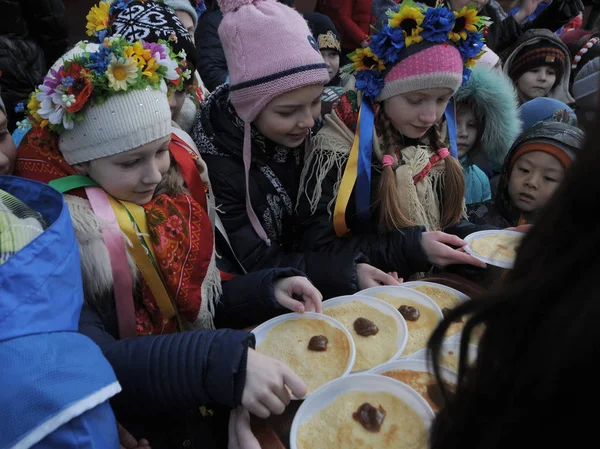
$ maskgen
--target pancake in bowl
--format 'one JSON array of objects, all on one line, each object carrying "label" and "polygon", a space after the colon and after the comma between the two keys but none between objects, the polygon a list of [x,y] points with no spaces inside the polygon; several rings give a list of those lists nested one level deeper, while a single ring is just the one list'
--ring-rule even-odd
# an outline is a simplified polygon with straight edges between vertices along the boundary
[{"label": "pancake in bowl", "polygon": [[[405,369],[398,369],[381,373],[382,375],[396,379],[408,385],[420,394],[428,403],[436,414],[443,407],[443,397],[434,375],[428,372],[424,372]],[[448,391],[454,392],[456,385],[445,382]]]},{"label": "pancake in bowl", "polygon": [[[351,357],[351,346],[346,334],[340,329],[335,327],[323,320],[317,319],[300,318],[282,322],[271,328],[265,337],[256,348],[258,352],[286,363],[306,384],[308,394],[326,383],[343,375]],[[311,339],[316,336],[324,336],[327,340],[327,349],[323,351],[310,350],[308,346]]]},{"label": "pancake in bowl", "polygon": [[[367,370],[386,362],[393,358],[399,349],[396,342],[398,335],[398,325],[395,318],[358,300],[323,309],[323,313],[339,321],[351,334],[355,344],[356,356],[352,372]],[[355,326],[355,321],[360,318],[366,319],[377,325],[378,331],[375,335],[362,336],[357,333]]]},{"label": "pancake in bowl", "polygon": [[407,306],[417,308],[420,314],[418,320],[412,321],[405,317],[408,330],[408,336],[407,343],[401,356],[408,356],[413,354],[426,346],[428,340],[431,334],[438,324],[439,317],[435,310],[415,301],[383,293],[379,293],[374,296],[390,304],[397,309],[403,306]]},{"label": "pancake in bowl", "polygon": [[[454,308],[463,303],[463,300],[458,296],[452,292],[439,287],[428,285],[419,285],[410,287],[421,292],[433,299],[445,315]],[[463,316],[460,320],[451,324],[448,329],[445,335],[447,338],[455,335],[459,333],[463,330],[467,317]],[[484,330],[484,325],[480,325],[473,329],[471,342],[477,344]]]},{"label": "pancake in bowl", "polygon": [[[402,400],[391,393],[383,392],[371,392],[349,391],[339,395],[330,403],[301,425],[298,432],[297,445],[298,449],[394,449],[402,448],[426,449],[428,441],[424,423],[417,413]],[[357,420],[353,416],[365,402],[376,408],[384,410],[385,416],[378,431],[369,431]]]},{"label": "pancake in bowl", "polygon": [[505,262],[512,262],[515,260],[517,251],[522,239],[521,235],[499,234],[489,234],[474,238],[470,245],[473,252],[477,253],[479,255],[487,258]]}]

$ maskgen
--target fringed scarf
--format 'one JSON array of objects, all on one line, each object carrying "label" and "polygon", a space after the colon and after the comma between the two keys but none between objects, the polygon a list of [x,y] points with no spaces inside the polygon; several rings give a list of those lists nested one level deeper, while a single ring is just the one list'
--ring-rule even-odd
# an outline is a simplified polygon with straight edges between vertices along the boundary
[{"label": "fringed scarf", "polygon": [[[339,104],[325,118],[323,127],[312,140],[311,149],[306,161],[301,180],[300,195],[306,195],[314,214],[322,194],[321,186],[330,169],[336,168],[338,176],[334,189],[334,199],[329,205],[328,209],[331,216],[344,170],[353,142],[358,120],[359,106],[361,102],[360,93],[352,87],[341,97]],[[400,153],[393,155],[399,206],[404,216],[417,225],[424,226],[428,231],[441,229],[441,208],[442,202],[441,193],[444,187],[445,162],[427,145],[417,145],[403,148]],[[379,164],[372,168],[381,170],[383,157],[382,147],[383,141],[381,126],[379,122],[379,104],[374,104],[375,122],[373,138],[373,153]],[[315,186],[311,193],[307,189],[308,185]]]},{"label": "fringed scarf", "polygon": [[[141,277],[135,285],[134,303],[137,335],[173,333],[179,330],[177,318],[188,328],[214,329],[213,318],[216,304],[221,294],[220,275],[215,263],[214,235],[207,211],[188,192],[172,192],[155,194],[151,202],[143,206],[159,272],[177,313],[176,317],[165,320],[146,282]],[[46,183],[59,178],[76,174],[76,170],[63,159],[58,149],[55,137],[46,129],[34,127],[26,136],[19,147],[16,169],[16,175]],[[77,189],[64,196],[70,208],[76,232],[82,248],[86,247],[86,238],[101,238],[101,228],[106,225],[94,215],[88,202],[84,189]],[[105,296],[101,290],[112,289],[112,274],[107,275],[106,267],[86,265],[85,258],[93,258],[91,264],[99,264],[108,252],[104,244],[96,253],[89,247],[86,255],[82,249],[82,264],[86,300],[94,301],[94,296]],[[166,177],[181,175],[178,165],[173,162]],[[104,281],[98,285],[98,276],[104,276]],[[190,149],[189,154],[192,159],[197,158]]]}]

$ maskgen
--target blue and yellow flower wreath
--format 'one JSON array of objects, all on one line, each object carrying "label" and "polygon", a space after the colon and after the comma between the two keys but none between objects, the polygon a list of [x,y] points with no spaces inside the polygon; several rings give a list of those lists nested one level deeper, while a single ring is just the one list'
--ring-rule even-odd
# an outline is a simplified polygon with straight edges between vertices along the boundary
[{"label": "blue and yellow flower wreath", "polygon": [[474,63],[484,54],[484,31],[490,22],[486,17],[478,16],[476,6],[464,7],[460,12],[452,12],[440,3],[432,7],[416,3],[412,0],[404,0],[397,11],[387,11],[388,22],[372,36],[369,47],[358,49],[349,55],[352,63],[343,68],[344,75],[354,75],[356,79],[356,88],[362,91],[364,95],[370,98],[376,98],[383,88],[385,75],[399,59],[402,50],[425,40],[432,43],[452,43],[457,46],[464,64],[463,83],[467,81]]}]

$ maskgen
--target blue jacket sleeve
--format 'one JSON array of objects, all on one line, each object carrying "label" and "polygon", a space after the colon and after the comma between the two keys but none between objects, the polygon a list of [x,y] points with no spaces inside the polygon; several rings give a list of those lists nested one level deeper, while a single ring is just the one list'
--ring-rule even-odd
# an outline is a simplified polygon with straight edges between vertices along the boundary
[{"label": "blue jacket sleeve", "polygon": [[266,269],[236,277],[223,284],[223,294],[217,308],[215,316],[215,324],[217,328],[229,327],[237,329],[259,324],[277,315],[289,312],[276,301],[274,293],[274,284],[277,279],[294,276],[306,276],[301,272],[292,268],[279,268],[275,269]]},{"label": "blue jacket sleeve", "polygon": [[106,329],[100,316],[91,308],[84,306],[80,315],[79,330],[98,344],[111,364],[122,387],[122,392],[113,398],[111,402],[116,411],[121,408],[128,413],[135,412],[145,414],[162,413],[206,405],[217,404],[233,408],[240,404],[245,381],[248,348],[254,346],[254,336],[248,332],[226,329],[211,331],[193,331],[157,336],[143,336],[129,339],[117,340]]}]

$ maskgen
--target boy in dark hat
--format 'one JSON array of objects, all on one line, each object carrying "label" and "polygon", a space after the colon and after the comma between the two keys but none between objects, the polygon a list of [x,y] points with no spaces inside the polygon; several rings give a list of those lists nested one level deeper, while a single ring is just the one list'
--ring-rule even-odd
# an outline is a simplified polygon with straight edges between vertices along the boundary
[{"label": "boy in dark hat", "polygon": [[322,115],[329,113],[334,105],[339,99],[343,92],[343,88],[340,86],[341,82],[339,73],[341,54],[341,42],[337,31],[332,21],[327,15],[316,12],[304,13],[304,18],[308,23],[316,43],[322,56],[327,66],[330,80],[324,90],[322,100]]},{"label": "boy in dark hat", "polygon": [[540,97],[550,97],[571,105],[574,101],[570,94],[568,89],[570,73],[570,63],[569,52],[565,44],[555,35],[548,30],[540,29],[525,33],[515,44],[505,61],[504,72],[511,78],[517,89],[521,103]]}]

